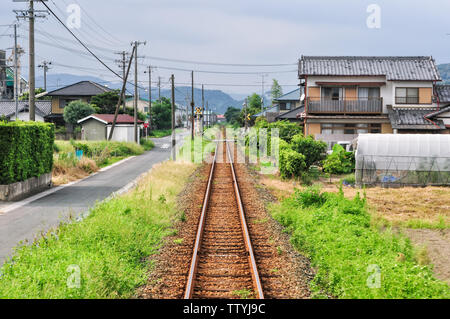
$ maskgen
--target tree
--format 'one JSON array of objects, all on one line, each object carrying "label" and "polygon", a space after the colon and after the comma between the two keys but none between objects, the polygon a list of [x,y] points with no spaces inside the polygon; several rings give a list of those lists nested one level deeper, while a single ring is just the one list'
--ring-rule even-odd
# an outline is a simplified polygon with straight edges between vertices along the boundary
[{"label": "tree", "polygon": [[97,113],[104,114],[114,114],[119,98],[120,91],[118,90],[112,90],[92,97],[91,102],[92,106],[95,108]]},{"label": "tree", "polygon": [[70,124],[77,125],[77,121],[94,113],[95,113],[95,110],[93,106],[87,103],[80,101],[72,101],[64,108],[64,112],[63,116],[65,121]]},{"label": "tree", "polygon": [[[24,92],[19,98],[20,101],[27,101],[29,98],[29,92]],[[46,91],[42,88],[39,88],[35,89],[35,95],[37,95],[41,93],[43,93]],[[43,96],[41,97],[35,99],[37,100],[51,100],[51,97],[49,96]]]},{"label": "tree", "polygon": [[152,103],[152,118],[153,126],[151,127],[155,127],[158,129],[167,129],[171,128],[171,100],[167,98],[163,97],[162,96],[161,101],[157,101]]},{"label": "tree", "polygon": [[304,137],[303,134],[298,134],[294,136],[293,135],[291,143],[291,148],[295,151],[305,156],[306,167],[308,168],[314,164],[319,164],[326,156],[327,144],[322,141],[316,140],[311,136]]},{"label": "tree", "polygon": [[226,111],[224,115],[228,123],[232,124],[239,123],[239,118],[241,111],[240,109],[230,106]]},{"label": "tree", "polygon": [[245,120],[245,118],[246,114],[244,113],[250,114],[250,119],[248,122],[249,125],[253,125],[255,120],[253,116],[254,115],[260,112],[261,112],[261,108],[262,104],[261,98],[258,94],[254,93],[252,95],[247,98],[247,109],[243,108],[240,115],[240,124],[244,126]]},{"label": "tree", "polygon": [[277,80],[275,79],[273,79],[273,82],[271,90],[272,102],[273,105],[273,100],[277,99],[278,98],[283,95],[282,89]]}]

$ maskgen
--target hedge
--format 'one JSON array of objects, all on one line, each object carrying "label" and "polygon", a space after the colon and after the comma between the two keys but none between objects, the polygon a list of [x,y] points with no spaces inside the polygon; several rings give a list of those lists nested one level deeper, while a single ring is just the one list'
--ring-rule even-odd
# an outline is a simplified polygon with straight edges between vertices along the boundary
[{"label": "hedge", "polygon": [[50,123],[28,122],[16,121],[18,122],[0,122],[0,184],[4,185],[26,180],[32,177],[37,177],[51,172],[53,163],[54,125]]}]

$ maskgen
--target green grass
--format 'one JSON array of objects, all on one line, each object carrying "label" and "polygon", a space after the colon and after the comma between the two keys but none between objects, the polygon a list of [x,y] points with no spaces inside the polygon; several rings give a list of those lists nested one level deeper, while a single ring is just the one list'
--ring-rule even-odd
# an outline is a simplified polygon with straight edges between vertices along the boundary
[{"label": "green grass", "polygon": [[149,138],[142,138],[141,141],[141,146],[145,149],[143,150],[148,151],[154,148],[155,146],[154,142]]},{"label": "green grass", "polygon": [[119,157],[112,157],[108,158],[104,161],[102,163],[99,167],[101,168],[109,166],[118,162],[126,158],[127,157],[121,156]]},{"label": "green grass", "polygon": [[[310,258],[312,265],[317,271],[310,288],[317,297],[321,296],[320,290],[339,298],[450,298],[450,289],[447,284],[436,279],[429,266],[419,265],[415,251],[407,237],[395,234],[388,228],[380,231],[378,226],[373,222],[366,208],[366,201],[358,196],[351,200],[344,198],[342,191],[338,194],[322,193],[316,188],[310,188],[302,192],[297,190],[293,195],[282,202],[271,206],[272,215],[291,233],[291,241],[295,248]],[[377,266],[380,270],[380,287],[368,284],[378,277]]]},{"label": "green grass", "polygon": [[[150,265],[146,257],[155,253],[164,237],[174,233],[171,229],[172,223],[180,218],[176,206],[176,195],[181,191],[189,176],[196,167],[192,164],[184,164],[167,162],[156,168],[139,184],[138,188],[129,193],[114,199],[97,204],[85,219],[61,225],[57,230],[51,231],[31,245],[18,247],[12,260],[7,261],[0,270],[2,274],[0,278],[0,298],[129,298],[134,296],[136,288],[146,283]],[[80,284],[78,288],[72,286],[79,268]],[[164,195],[165,201],[158,200]]]},{"label": "green grass", "polygon": [[420,219],[411,219],[407,221],[401,223],[401,226],[408,228],[417,229],[446,229],[450,228],[450,224],[446,222],[444,216],[439,216],[439,221],[435,221],[433,222]]},{"label": "green grass", "polygon": [[161,129],[157,130],[153,130],[149,132],[149,137],[154,137],[158,138],[167,136],[171,135],[172,131],[171,129]]}]

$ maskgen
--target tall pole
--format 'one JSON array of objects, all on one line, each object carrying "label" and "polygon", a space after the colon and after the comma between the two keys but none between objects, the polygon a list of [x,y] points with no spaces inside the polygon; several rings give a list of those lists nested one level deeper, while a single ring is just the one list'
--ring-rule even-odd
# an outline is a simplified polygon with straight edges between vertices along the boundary
[{"label": "tall pole", "polygon": [[175,103],[175,89],[174,80],[174,76],[172,73],[171,77],[172,85],[171,95],[172,113],[172,124],[171,122],[172,133],[171,138],[172,136],[172,141],[171,145],[172,145],[171,149],[172,155],[172,160],[175,161],[176,159],[176,149],[175,130],[175,110],[176,112]]},{"label": "tall pole", "polygon": [[[126,57],[128,53],[125,51],[120,51],[122,52],[117,52],[115,53],[121,56],[121,59],[119,60],[115,60],[115,61],[122,70],[123,79],[125,79],[125,75],[126,71],[127,61]],[[126,104],[125,93],[124,91],[122,98],[122,104],[124,112],[125,112]]]},{"label": "tall pole", "polygon": [[30,121],[35,121],[35,57],[34,34],[34,7],[33,0],[29,0],[29,17],[28,15],[29,22],[29,117]]},{"label": "tall pole", "polygon": [[192,71],[191,74],[192,85],[191,90],[191,140],[194,140],[194,71]]},{"label": "tall pole", "polygon": [[245,126],[245,130],[246,132],[248,127],[247,114],[247,98],[245,98],[244,105],[244,112]]},{"label": "tall pole", "polygon": [[150,66],[148,66],[148,71],[145,72],[148,73],[149,77],[149,82],[148,80],[149,86],[149,129],[151,132],[152,126],[152,115],[151,111],[152,105],[152,91],[151,93],[152,88],[151,81],[152,67]]},{"label": "tall pole", "polygon": [[162,77],[158,76],[158,100],[160,104],[161,102],[161,78]]},{"label": "tall pole", "polygon": [[44,74],[44,91],[47,91],[47,86],[46,88],[47,82],[47,76],[46,78],[47,72],[50,68],[49,69],[48,65],[52,65],[50,64],[52,63],[44,60],[38,67],[43,68]]},{"label": "tall pole", "polygon": [[262,78],[262,87],[261,102],[262,103],[261,107],[261,111],[264,111],[264,79],[265,75],[263,73]]},{"label": "tall pole", "polygon": [[205,111],[206,117],[206,126],[208,129],[209,125],[210,117],[208,113],[208,108],[209,104],[208,106],[208,101],[206,101],[206,107]]},{"label": "tall pole", "polygon": [[201,125],[200,130],[201,128],[201,133],[203,134],[204,116],[205,116],[204,113],[205,106],[204,101],[205,103],[204,98],[204,86],[202,83],[202,107],[201,114],[198,116],[201,116],[201,122],[200,120]]},{"label": "tall pole", "polygon": [[17,38],[17,24],[14,24],[14,95],[15,107],[15,111],[16,121],[18,118],[18,69],[18,54],[17,49],[18,51]]},{"label": "tall pole", "polygon": [[135,78],[134,103],[134,137],[135,143],[138,143],[138,129],[137,122],[138,102],[138,52],[138,46],[141,44],[146,44],[146,42],[142,42],[136,41],[134,42],[135,52],[135,61],[134,59],[135,65]]}]

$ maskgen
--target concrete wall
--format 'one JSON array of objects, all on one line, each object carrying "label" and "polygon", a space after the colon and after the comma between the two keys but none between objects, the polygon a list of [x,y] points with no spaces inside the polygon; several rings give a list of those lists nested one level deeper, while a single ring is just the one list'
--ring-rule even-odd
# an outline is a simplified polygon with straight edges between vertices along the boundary
[{"label": "concrete wall", "polygon": [[80,137],[84,140],[105,140],[106,138],[106,128],[105,124],[98,121],[94,119],[90,119],[82,123],[82,137]]},{"label": "concrete wall", "polygon": [[52,174],[48,173],[42,175],[38,177],[34,177],[21,182],[17,182],[12,184],[6,185],[0,185],[0,200],[9,201],[19,200],[24,198],[34,193],[36,193],[45,189],[51,187],[51,180]]},{"label": "concrete wall", "polygon": [[[133,142],[134,142],[134,125],[132,124],[121,124],[115,126],[113,135],[112,140],[116,141]],[[111,130],[111,125],[107,125],[107,136],[109,136],[110,128]],[[140,140],[140,131],[141,129],[138,125],[138,144]]]}]

